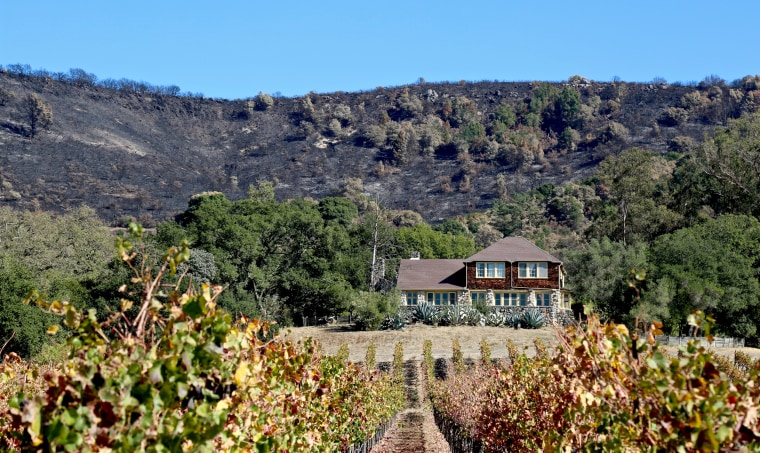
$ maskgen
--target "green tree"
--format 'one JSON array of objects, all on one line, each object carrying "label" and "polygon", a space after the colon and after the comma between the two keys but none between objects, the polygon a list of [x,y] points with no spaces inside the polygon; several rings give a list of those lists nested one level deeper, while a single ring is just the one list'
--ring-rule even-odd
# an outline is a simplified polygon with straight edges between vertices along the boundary
[{"label": "green tree", "polygon": [[692,165],[707,179],[702,181],[707,183],[704,192],[715,195],[702,197],[710,202],[712,207],[719,212],[728,212],[760,215],[760,112],[729,121],[728,128],[718,130],[714,135],[695,150]]},{"label": "green tree", "polygon": [[351,225],[358,216],[358,208],[350,199],[343,197],[327,197],[319,201],[318,209],[322,217],[327,223],[334,222],[344,227]]},{"label": "green tree", "polygon": [[471,122],[476,120],[477,112],[477,104],[473,101],[464,96],[458,96],[452,102],[444,104],[444,108],[442,113],[445,120],[447,120],[452,127],[459,128]]},{"label": "green tree", "polygon": [[[278,322],[289,323],[289,317],[335,315],[346,309],[352,287],[348,278],[335,269],[342,269],[341,259],[349,252],[351,246],[345,222],[349,222],[352,215],[350,205],[341,199],[329,200],[322,207],[311,201],[299,199],[278,203],[269,184],[263,182],[258,189],[252,188],[247,199],[231,202],[223,194],[213,193],[196,196],[190,201],[188,210],[179,219],[194,246],[212,254],[219,271],[217,281],[229,285],[229,290],[220,296],[219,303],[232,313],[256,316],[265,313],[279,313]],[[168,228],[159,230],[164,236],[171,237],[177,235]]]},{"label": "green tree", "polygon": [[[600,164],[596,174],[598,182],[598,190],[601,194],[602,201],[597,203],[594,215],[594,225],[590,233],[596,237],[609,236],[620,241],[624,244],[638,240],[650,241],[658,235],[671,230],[680,222],[680,216],[666,207],[667,201],[661,199],[671,173],[668,167],[664,165],[662,160],[653,156],[648,150],[632,149],[615,156],[608,157]],[[615,207],[616,218],[610,218],[611,210],[604,207],[605,203]]]},{"label": "green tree", "polygon": [[494,119],[502,124],[508,128],[513,128],[517,121],[517,116],[512,106],[505,102],[504,101],[497,109],[494,114]]},{"label": "green tree", "polygon": [[679,107],[670,107],[664,111],[658,119],[658,123],[663,125],[669,127],[677,126],[683,123],[687,120],[689,115],[687,110]]},{"label": "green tree", "polygon": [[471,236],[470,232],[465,224],[457,220],[451,219],[446,219],[441,223],[434,226],[433,225],[433,229],[440,232],[454,235]]},{"label": "green tree", "polygon": [[580,134],[574,129],[568,126],[562,132],[559,137],[558,144],[562,147],[570,151],[576,151],[578,144],[580,141]]},{"label": "green tree", "polygon": [[715,317],[718,333],[745,338],[752,344],[757,344],[760,334],[757,329],[760,318],[760,223],[756,218],[738,215],[724,215],[714,219],[658,237],[651,250],[651,261],[653,269],[649,274],[656,284],[660,296],[669,299],[670,313],[669,325],[673,331],[686,324],[686,316],[698,308]]},{"label": "green tree", "polygon": [[398,241],[403,257],[410,257],[412,251],[420,251],[420,258],[438,258],[442,259],[465,258],[471,255],[476,251],[475,246],[474,239],[468,235],[445,233],[437,231],[430,226],[424,223],[408,227],[399,228],[398,233]]},{"label": "green tree", "polygon": [[409,88],[404,88],[401,93],[396,99],[394,107],[388,113],[391,119],[395,121],[401,121],[414,118],[423,112],[424,106],[421,100],[415,95],[410,93]]},{"label": "green tree", "polygon": [[461,127],[459,133],[458,138],[470,144],[476,140],[485,138],[485,130],[484,126],[480,123],[476,121],[472,121]]},{"label": "green tree", "polygon": [[646,269],[647,265],[646,246],[639,244],[626,246],[620,242],[616,242],[606,237],[599,240],[593,238],[583,250],[565,250],[564,261],[568,274],[568,286],[574,289],[576,299],[592,307],[603,320],[613,320],[617,322],[630,322],[635,313],[635,301],[627,283],[630,269]]},{"label": "green tree", "polygon": [[559,91],[553,84],[542,82],[532,90],[529,106],[529,112],[537,115],[540,117],[544,111],[552,107],[556,101],[556,100],[559,95]]},{"label": "green tree", "polygon": [[352,311],[355,315],[355,322],[357,327],[361,330],[377,330],[385,319],[398,313],[398,301],[400,296],[394,292],[382,292],[376,291],[368,292],[362,291],[354,294],[351,303],[352,307]]},{"label": "green tree", "polygon": [[575,88],[567,87],[563,87],[557,94],[554,102],[546,106],[543,113],[543,119],[545,127],[559,134],[567,128],[581,128],[583,119],[581,108],[582,104],[580,94]]},{"label": "green tree", "polygon": [[50,336],[46,334],[48,326],[59,323],[57,318],[41,311],[36,307],[28,305],[23,302],[27,295],[37,286],[33,271],[27,268],[11,257],[5,256],[0,258],[0,349],[5,345],[4,354],[14,352],[25,358],[29,358],[41,351],[42,347],[50,341]]},{"label": "green tree", "polygon": [[[91,208],[82,207],[61,216],[57,216],[44,212],[17,211],[7,207],[1,207],[0,214],[0,256],[9,256],[34,273],[38,289],[47,292],[51,290],[55,282],[61,280],[79,281],[85,279],[98,277],[108,264],[113,254],[113,237],[108,229]],[[54,297],[69,297],[64,292]]]}]

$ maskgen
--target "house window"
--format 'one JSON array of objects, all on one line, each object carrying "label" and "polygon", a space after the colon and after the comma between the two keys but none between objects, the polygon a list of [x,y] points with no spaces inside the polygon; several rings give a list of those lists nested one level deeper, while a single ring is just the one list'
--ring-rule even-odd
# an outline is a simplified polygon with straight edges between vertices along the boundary
[{"label": "house window", "polygon": [[406,295],[406,301],[407,305],[417,305],[418,303],[418,294],[415,290],[415,292],[407,292]]},{"label": "house window", "polygon": [[518,265],[518,278],[548,278],[548,264],[545,262],[520,262]]},{"label": "house window", "polygon": [[571,301],[570,294],[565,292],[562,296],[562,308],[567,310],[571,309]]},{"label": "house window", "polygon": [[486,304],[487,298],[486,292],[471,292],[471,301],[473,305],[477,303],[480,304]]},{"label": "house window", "polygon": [[476,278],[505,278],[505,262],[477,262],[476,265]]},{"label": "house window", "polygon": [[494,292],[495,305],[512,306],[525,306],[527,303],[527,293],[508,293]]},{"label": "house window", "polygon": [[427,303],[433,305],[456,305],[456,293],[452,292],[427,292]]},{"label": "house window", "polygon": [[551,306],[551,294],[549,293],[537,293],[536,296],[536,302],[537,306],[540,306],[547,307]]}]

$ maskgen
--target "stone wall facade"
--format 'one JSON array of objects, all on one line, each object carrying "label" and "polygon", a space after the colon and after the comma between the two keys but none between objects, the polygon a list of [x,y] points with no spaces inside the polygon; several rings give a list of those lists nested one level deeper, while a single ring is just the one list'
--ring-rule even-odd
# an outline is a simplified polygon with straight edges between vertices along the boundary
[{"label": "stone wall facade", "polygon": [[[574,322],[573,310],[562,308],[562,295],[559,289],[552,290],[550,306],[537,306],[536,301],[536,293],[531,288],[528,292],[528,304],[525,306],[499,306],[495,305],[494,290],[486,290],[486,302],[489,306],[492,312],[497,312],[507,314],[520,314],[526,310],[531,309],[537,309],[543,312],[546,317],[554,324],[561,325],[567,325]],[[470,290],[457,291],[457,304],[461,306],[467,306],[471,305]],[[407,305],[407,291],[402,291],[401,297],[400,312],[404,315],[409,315],[414,309],[414,305]],[[426,303],[426,291],[414,291],[418,297],[417,299],[419,304]],[[441,305],[436,308],[444,309],[449,306]]]}]

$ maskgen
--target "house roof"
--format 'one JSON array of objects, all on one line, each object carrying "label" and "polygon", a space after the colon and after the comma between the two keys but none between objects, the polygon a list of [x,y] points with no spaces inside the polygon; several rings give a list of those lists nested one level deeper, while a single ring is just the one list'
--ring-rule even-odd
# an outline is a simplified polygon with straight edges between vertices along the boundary
[{"label": "house roof", "polygon": [[561,261],[538,247],[530,241],[522,237],[506,237],[464,260],[465,262],[484,261],[505,261],[509,262],[528,261],[543,261],[557,263],[561,263]]},{"label": "house roof", "polygon": [[403,259],[400,263],[397,286],[401,290],[450,290],[454,291],[464,289],[466,285],[466,277],[464,263],[462,259]]}]

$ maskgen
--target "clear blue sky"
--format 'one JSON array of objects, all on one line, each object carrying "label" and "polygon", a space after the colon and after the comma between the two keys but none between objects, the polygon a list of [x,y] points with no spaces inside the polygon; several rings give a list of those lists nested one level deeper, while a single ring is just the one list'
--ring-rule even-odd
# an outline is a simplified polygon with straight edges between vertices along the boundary
[{"label": "clear blue sky", "polygon": [[706,0],[573,1],[565,0],[529,1],[495,0],[439,1],[290,0],[256,1],[136,0],[128,1],[40,0],[3,0],[0,5],[0,65],[29,64],[33,68],[62,73],[77,67],[102,78],[129,79],[159,86],[178,85],[183,92],[201,93],[208,97],[235,99],[253,97],[260,91],[295,96],[311,92],[355,91],[414,83],[421,77],[430,82],[468,80],[524,81],[529,80],[561,81],[576,74],[598,81],[609,81],[616,76],[625,81],[650,81],[657,77],[673,82],[702,81],[707,75],[718,75],[728,81],[760,73],[758,57],[760,2],[756,0]]}]

